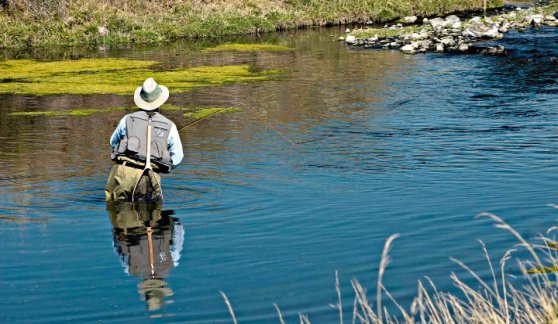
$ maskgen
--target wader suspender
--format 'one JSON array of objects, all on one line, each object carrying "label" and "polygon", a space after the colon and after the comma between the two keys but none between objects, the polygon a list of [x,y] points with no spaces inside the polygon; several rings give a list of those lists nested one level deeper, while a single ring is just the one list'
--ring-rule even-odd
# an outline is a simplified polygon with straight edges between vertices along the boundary
[{"label": "wader suspender", "polygon": [[[135,198],[135,193],[139,183],[143,176],[147,174],[148,177],[150,178],[149,172],[153,173],[154,171],[152,170],[151,163],[151,133],[152,129],[151,120],[151,115],[147,114],[149,115],[148,120],[147,132],[146,155],[146,161],[145,166],[142,173],[138,179],[132,193],[132,202],[134,202]],[[161,194],[161,200],[163,196],[161,184],[159,183],[158,183]],[[153,178],[155,178],[157,182],[158,181],[157,179],[153,174]]]}]

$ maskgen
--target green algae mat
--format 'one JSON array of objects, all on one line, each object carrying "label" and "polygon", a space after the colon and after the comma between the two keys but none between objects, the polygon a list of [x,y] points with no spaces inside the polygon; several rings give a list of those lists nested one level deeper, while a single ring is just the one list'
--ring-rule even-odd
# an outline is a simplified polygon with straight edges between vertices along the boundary
[{"label": "green algae mat", "polygon": [[157,82],[166,86],[174,93],[188,91],[194,88],[208,86],[217,86],[232,83],[242,83],[268,80],[281,72],[277,70],[271,70],[257,71],[248,65],[206,66],[202,66],[180,69],[160,70],[160,62],[123,59],[86,59],[45,62],[30,60],[11,60],[0,62],[0,94],[54,95],[59,94],[81,95],[94,94],[106,94],[131,95],[138,86],[149,76],[153,77]]},{"label": "green algae mat", "polygon": [[[133,111],[137,109],[137,107],[113,107],[115,108],[95,109],[97,108],[65,110],[41,111],[19,112],[14,112],[7,114],[10,116],[37,117],[59,117],[72,116],[85,117],[100,113],[107,113],[117,111]],[[209,116],[218,114],[238,112],[242,111],[241,109],[234,107],[180,107],[169,104],[164,104],[162,108],[164,112],[173,111],[185,111],[182,115],[186,118],[194,120],[199,120]]]}]

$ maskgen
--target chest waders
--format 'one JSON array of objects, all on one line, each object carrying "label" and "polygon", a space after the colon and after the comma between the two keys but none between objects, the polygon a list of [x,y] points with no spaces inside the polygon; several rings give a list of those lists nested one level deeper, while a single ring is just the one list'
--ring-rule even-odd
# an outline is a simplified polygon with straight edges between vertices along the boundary
[{"label": "chest waders", "polygon": [[[140,200],[151,201],[158,199],[158,198],[163,199],[162,187],[159,181],[155,175],[151,165],[151,138],[152,132],[151,115],[148,119],[147,130],[146,156],[145,166],[141,174],[136,183],[132,192],[132,202],[135,202],[136,198]],[[155,196],[155,197],[152,196],[153,192],[153,188],[152,183],[157,182],[160,192],[160,197]],[[139,197],[136,197],[136,192],[138,189],[138,187],[140,192]]]}]

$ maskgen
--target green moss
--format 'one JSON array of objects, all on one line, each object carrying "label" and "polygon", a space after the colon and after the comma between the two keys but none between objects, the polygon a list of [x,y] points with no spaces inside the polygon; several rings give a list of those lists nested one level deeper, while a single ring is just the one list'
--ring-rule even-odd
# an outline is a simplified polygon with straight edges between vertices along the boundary
[{"label": "green moss", "polygon": [[[40,117],[59,117],[68,116],[85,117],[101,113],[106,113],[118,111],[133,111],[137,109],[136,107],[113,107],[115,108],[97,109],[77,109],[61,111],[42,111],[20,112],[15,112],[9,113],[9,116]],[[196,108],[181,107],[170,104],[165,104],[162,108],[163,111],[186,111],[183,116],[192,119],[201,119],[214,114],[237,112],[241,110],[234,107],[216,107],[206,108],[194,107]]]},{"label": "green moss", "polygon": [[213,107],[209,108],[195,108],[193,112],[188,112],[184,113],[184,117],[191,118],[195,120],[204,118],[210,115],[216,114],[227,113],[236,112],[240,111],[240,109],[233,107]]},{"label": "green moss", "polygon": [[100,113],[104,113],[118,111],[124,111],[129,109],[133,109],[135,108],[115,107],[114,108],[102,109],[78,109],[63,111],[44,111],[22,112],[14,112],[9,114],[9,116],[17,116],[36,117],[38,116],[47,117],[76,116],[90,116],[94,114]]},{"label": "green moss", "polygon": [[185,108],[170,104],[166,103],[161,108],[162,111],[177,111],[184,110]]},{"label": "green moss", "polygon": [[17,112],[9,113],[9,116],[21,116],[34,117],[38,116],[51,117],[56,117],[65,115],[68,113],[61,111],[34,111],[30,112]]},{"label": "green moss", "polygon": [[381,39],[391,37],[397,36],[403,34],[407,34],[419,31],[422,28],[430,28],[426,26],[407,26],[399,29],[377,28],[356,29],[351,32],[351,36],[352,35],[359,39],[364,39],[374,37],[376,36]]},{"label": "green moss", "polygon": [[253,52],[269,51],[273,52],[288,51],[292,51],[295,49],[285,46],[281,45],[265,44],[240,44],[237,43],[233,44],[225,44],[219,45],[215,47],[204,49],[204,51],[218,52],[225,51]]},{"label": "green moss", "polygon": [[29,60],[8,60],[0,63],[0,94],[22,94],[41,95],[64,94],[108,94],[131,95],[147,76],[152,76],[161,84],[167,85],[173,93],[188,91],[197,87],[221,85],[236,82],[250,82],[268,80],[271,76],[281,73],[277,70],[256,71],[247,65],[213,66],[205,66],[161,71],[152,69],[159,62],[121,59],[84,59],[52,62],[44,62]]}]

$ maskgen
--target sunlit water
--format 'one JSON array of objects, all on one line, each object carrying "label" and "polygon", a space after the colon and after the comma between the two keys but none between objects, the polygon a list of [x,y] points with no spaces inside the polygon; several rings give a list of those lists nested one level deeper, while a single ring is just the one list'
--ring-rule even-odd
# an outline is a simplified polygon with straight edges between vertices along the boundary
[{"label": "sunlit water", "polygon": [[[448,275],[455,270],[467,283],[475,282],[448,257],[464,260],[484,278],[490,277],[478,239],[484,241],[496,262],[516,241],[504,231],[493,228],[490,220],[474,218],[483,211],[499,214],[530,241],[555,223],[558,212],[548,205],[557,202],[557,153],[558,61],[558,30],[546,28],[510,33],[499,43],[511,50],[508,57],[433,54],[408,56],[392,51],[354,49],[333,40],[338,30],[320,30],[233,40],[276,43],[296,48],[292,53],[199,53],[200,43],[183,43],[154,48],[49,54],[51,59],[84,56],[127,57],[162,61],[165,68],[246,63],[258,68],[278,68],[286,71],[278,80],[197,90],[182,94],[171,94],[170,103],[182,106],[236,106],[244,112],[210,117],[181,133],[186,154],[184,164],[164,180],[165,203],[151,240],[155,257],[163,260],[156,282],[150,281],[149,249],[145,227],[136,234],[114,227],[104,201],[103,186],[110,167],[108,138],[123,113],[96,114],[90,117],[33,118],[7,116],[10,112],[52,109],[97,108],[132,105],[132,96],[0,96],[0,272],[0,312],[4,321],[123,321],[230,322],[230,317],[219,291],[226,293],[240,322],[277,322],[276,303],[289,323],[303,313],[316,323],[337,321],[337,312],[328,305],[336,303],[335,274],[338,270],[347,321],[352,315],[353,292],[349,280],[357,278],[374,295],[381,251],[387,236],[400,233],[391,252],[392,261],[384,278],[385,287],[406,307],[416,294],[417,281],[430,276],[439,289],[456,292]],[[188,121],[179,114],[167,114],[180,127]],[[146,297],[149,283],[162,287],[150,296]],[[518,274],[514,260],[507,266],[510,274]]]}]

